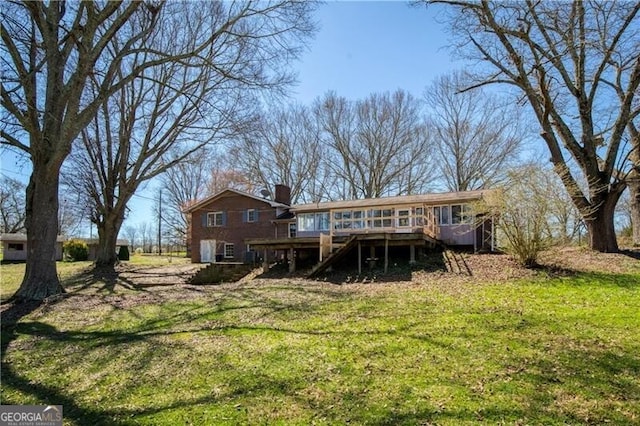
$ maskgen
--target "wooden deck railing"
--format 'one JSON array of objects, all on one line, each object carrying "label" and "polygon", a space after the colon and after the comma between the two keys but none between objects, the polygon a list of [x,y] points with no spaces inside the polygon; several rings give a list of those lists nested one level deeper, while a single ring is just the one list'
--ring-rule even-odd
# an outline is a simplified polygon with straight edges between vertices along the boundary
[{"label": "wooden deck railing", "polygon": [[435,218],[433,214],[433,210],[428,208],[425,211],[423,231],[424,234],[434,239],[439,239],[439,229],[436,224]]},{"label": "wooden deck railing", "polygon": [[380,232],[385,233],[394,233],[403,232],[410,233],[421,232],[430,237],[436,239],[438,238],[439,231],[431,208],[425,207],[423,210],[424,214],[416,215],[410,210],[410,214],[400,216],[397,211],[407,211],[401,208],[388,209],[394,212],[391,216],[361,217],[343,217],[339,219],[334,218],[334,213],[343,213],[339,211],[330,211],[330,236]]}]

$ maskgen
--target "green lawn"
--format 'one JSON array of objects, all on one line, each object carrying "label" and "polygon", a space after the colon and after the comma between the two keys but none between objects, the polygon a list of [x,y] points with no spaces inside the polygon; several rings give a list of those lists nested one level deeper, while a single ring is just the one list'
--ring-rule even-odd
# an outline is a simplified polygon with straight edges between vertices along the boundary
[{"label": "green lawn", "polygon": [[[23,278],[25,270],[25,263],[9,263],[0,265],[0,300],[5,301],[17,291]],[[60,280],[66,280],[77,274],[81,271],[90,267],[92,262],[88,261],[82,262],[57,262],[57,270]]]},{"label": "green lawn", "polygon": [[51,306],[40,308],[3,331],[1,404],[63,404],[66,424],[167,424],[369,424],[373,425],[420,424],[640,424],[640,269],[636,266],[624,274],[588,273],[552,278],[539,277],[502,283],[468,283],[454,286],[415,282],[341,286],[284,279],[166,292],[93,295],[77,294]]},{"label": "green lawn", "polygon": [[[0,301],[5,301],[15,293],[19,287],[24,275],[25,269],[25,263],[9,263],[0,265]],[[191,262],[188,258],[169,255],[164,256],[150,255],[132,255],[128,264],[136,265],[157,266],[169,264],[183,264]],[[59,261],[57,265],[58,274],[61,281],[68,280],[85,270],[91,267],[92,261],[74,262],[67,262]]]}]

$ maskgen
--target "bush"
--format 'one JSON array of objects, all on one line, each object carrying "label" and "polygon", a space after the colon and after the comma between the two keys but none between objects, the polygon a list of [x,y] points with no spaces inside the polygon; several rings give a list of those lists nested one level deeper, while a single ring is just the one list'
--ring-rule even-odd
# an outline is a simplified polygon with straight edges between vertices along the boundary
[{"label": "bush", "polygon": [[553,241],[552,230],[553,205],[558,195],[551,192],[545,180],[545,171],[530,166],[519,169],[510,171],[508,175],[508,183],[493,202],[499,212],[497,220],[498,234],[506,251],[525,267],[532,267],[536,265],[539,253],[550,247]]},{"label": "bush", "polygon": [[65,258],[70,261],[84,261],[88,260],[89,252],[87,244],[81,241],[77,240],[70,240],[65,242],[63,246]]},{"label": "bush", "polygon": [[124,245],[119,247],[118,258],[121,261],[129,261],[130,259],[130,255],[129,251],[128,246]]}]

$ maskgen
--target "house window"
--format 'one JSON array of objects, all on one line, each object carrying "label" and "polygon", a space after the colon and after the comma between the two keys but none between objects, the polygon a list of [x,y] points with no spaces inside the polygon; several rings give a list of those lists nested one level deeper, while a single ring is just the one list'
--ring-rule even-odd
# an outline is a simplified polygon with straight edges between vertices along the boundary
[{"label": "house window", "polygon": [[24,244],[22,243],[8,243],[8,250],[13,251],[23,251],[24,249]]},{"label": "house window", "polygon": [[424,224],[424,208],[420,207],[416,207],[418,208],[415,208],[415,212],[416,220],[415,218],[416,226],[423,226]]},{"label": "house window", "polygon": [[348,210],[346,211],[340,211],[334,212],[334,229],[345,229],[358,228],[359,226],[353,224],[359,221],[355,221],[351,218],[357,214],[362,214],[358,211],[352,211]]},{"label": "house window", "polygon": [[315,226],[314,225],[315,221],[314,217],[315,218],[314,214],[310,214],[304,213],[306,214],[302,214],[298,215],[298,228],[302,231],[314,231]]},{"label": "house window", "polygon": [[315,222],[316,230],[321,231],[328,231],[329,229],[329,225],[330,221],[328,212],[324,212],[326,213],[316,213],[315,216]]},{"label": "house window", "polygon": [[369,218],[374,218],[369,220],[369,226],[374,228],[385,227],[392,227],[392,223],[393,209],[374,209],[369,211]]},{"label": "house window", "polygon": [[449,225],[450,223],[450,210],[449,206],[436,206],[438,207],[434,207],[434,216],[435,220],[438,225]]},{"label": "house window", "polygon": [[366,213],[360,210],[346,210],[334,212],[334,229],[338,230],[345,229],[360,229],[364,227],[363,218],[366,217]]},{"label": "house window", "polygon": [[356,229],[360,229],[364,227],[364,224],[362,219],[364,216],[363,211],[355,210],[352,213],[353,220],[352,223],[352,227]]},{"label": "house window", "polygon": [[393,209],[384,209],[386,210],[382,210],[383,221],[382,222],[383,227],[392,227],[393,220],[390,218],[392,217],[394,213]]},{"label": "house window", "polygon": [[306,213],[298,215],[298,228],[301,232],[306,231],[325,231],[329,230],[329,223],[330,221],[328,212],[324,212],[322,213]]},{"label": "house window", "polygon": [[225,243],[224,246],[224,257],[227,258],[233,258],[234,256],[234,244],[232,243]]},{"label": "house window", "polygon": [[409,210],[398,210],[398,227],[409,227],[410,225]]},{"label": "house window", "polygon": [[247,212],[247,222],[255,222],[256,220],[256,213],[255,209],[248,209]]},{"label": "house window", "polygon": [[370,218],[368,222],[370,228],[374,228],[383,226],[382,225],[382,220],[377,218],[381,218],[381,210],[369,210],[368,213],[368,217]]},{"label": "house window", "polygon": [[451,208],[452,224],[468,224],[472,222],[471,207],[468,205],[465,204],[461,205],[452,205]]},{"label": "house window", "polygon": [[297,233],[297,227],[296,223],[289,223],[288,226],[288,237],[291,238],[295,238]]},{"label": "house window", "polygon": [[458,224],[462,223],[462,206],[460,205],[452,205],[451,208],[452,220],[452,224]]},{"label": "house window", "polygon": [[335,212],[334,211],[333,216],[334,229],[342,229],[343,225],[342,218],[342,212]]},{"label": "house window", "polygon": [[208,213],[207,216],[207,226],[210,227],[219,227],[224,226],[224,212],[219,211],[221,212],[216,212]]}]

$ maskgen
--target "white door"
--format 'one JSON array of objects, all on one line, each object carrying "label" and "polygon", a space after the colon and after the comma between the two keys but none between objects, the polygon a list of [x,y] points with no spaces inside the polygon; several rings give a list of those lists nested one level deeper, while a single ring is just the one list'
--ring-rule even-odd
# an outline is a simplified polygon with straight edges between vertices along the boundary
[{"label": "white door", "polygon": [[216,244],[216,240],[200,240],[200,261],[204,263],[212,263],[215,259]]}]

